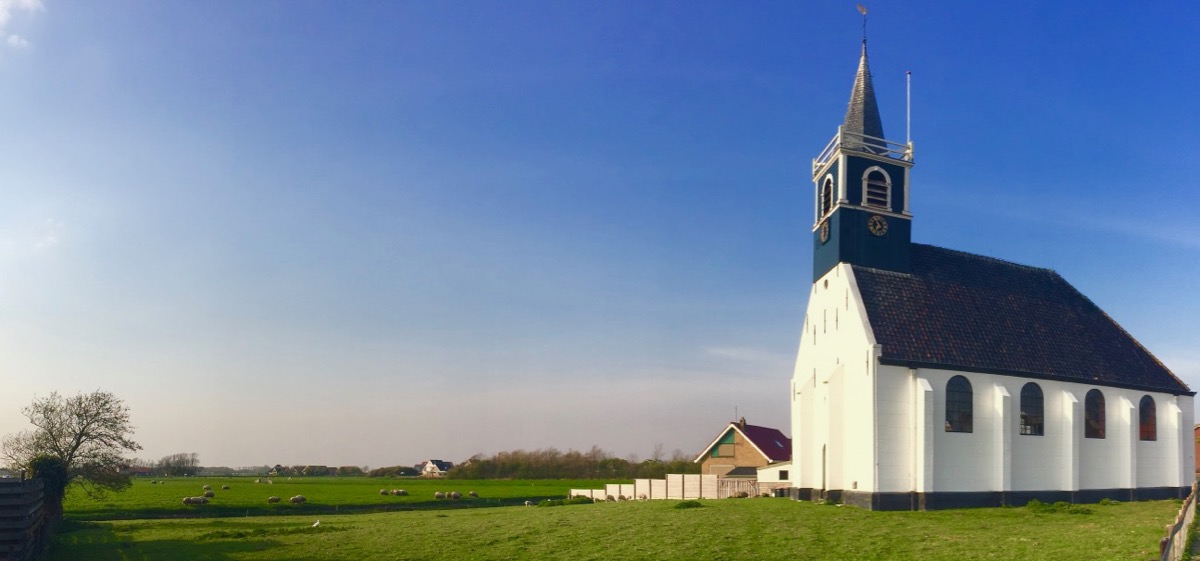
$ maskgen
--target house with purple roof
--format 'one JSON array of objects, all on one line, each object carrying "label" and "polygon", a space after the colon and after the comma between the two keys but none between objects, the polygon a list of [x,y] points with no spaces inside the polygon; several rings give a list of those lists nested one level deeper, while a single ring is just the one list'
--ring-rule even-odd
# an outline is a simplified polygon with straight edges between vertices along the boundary
[{"label": "house with purple roof", "polygon": [[783,462],[790,461],[792,451],[790,439],[777,429],[747,424],[744,417],[735,422],[730,422],[706,448],[693,461],[702,465],[700,474],[709,474],[721,477],[733,477],[756,478],[759,468]]}]

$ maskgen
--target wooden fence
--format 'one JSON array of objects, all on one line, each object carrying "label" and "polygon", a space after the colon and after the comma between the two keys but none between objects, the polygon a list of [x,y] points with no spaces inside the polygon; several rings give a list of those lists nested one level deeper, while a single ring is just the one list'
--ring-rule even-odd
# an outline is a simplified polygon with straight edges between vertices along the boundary
[{"label": "wooden fence", "polygon": [[31,561],[41,552],[45,543],[45,515],[43,507],[44,488],[42,479],[24,479],[23,474],[20,479],[0,479],[0,561]]},{"label": "wooden fence", "polygon": [[1167,535],[1160,540],[1160,561],[1179,561],[1185,559],[1190,559],[1187,540],[1188,534],[1195,516],[1197,495],[1197,483],[1193,482],[1190,493],[1184,504],[1177,515],[1175,522],[1167,527]]}]

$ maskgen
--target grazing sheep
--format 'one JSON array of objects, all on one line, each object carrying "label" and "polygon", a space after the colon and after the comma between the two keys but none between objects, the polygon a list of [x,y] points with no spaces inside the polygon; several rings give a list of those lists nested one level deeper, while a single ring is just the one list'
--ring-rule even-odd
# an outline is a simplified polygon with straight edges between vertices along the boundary
[{"label": "grazing sheep", "polygon": [[444,499],[446,496],[444,492],[438,491],[439,492],[435,492],[434,497],[436,499]]},{"label": "grazing sheep", "polygon": [[211,485],[203,485],[202,489],[206,491],[212,490],[211,489]]},{"label": "grazing sheep", "polygon": [[230,488],[230,486],[228,485],[222,485],[221,489],[224,490],[229,490]]},{"label": "grazing sheep", "polygon": [[477,498],[479,497],[478,493],[474,491],[470,491],[468,494],[468,496],[473,498]]},{"label": "grazing sheep", "polygon": [[209,490],[210,491],[206,491],[203,493],[203,497],[208,498],[212,498],[216,495],[213,491]]},{"label": "grazing sheep", "polygon": [[395,494],[399,496],[408,496],[409,494],[406,490],[402,489],[399,489]]},{"label": "grazing sheep", "polygon": [[281,498],[277,496],[271,496],[267,498],[267,502],[272,504],[281,502]]},{"label": "grazing sheep", "polygon": [[389,495],[389,491],[385,489],[380,489],[379,493],[381,494],[379,495]]},{"label": "grazing sheep", "polygon": [[526,500],[524,503],[525,506],[532,506],[535,504],[530,500]]},{"label": "grazing sheep", "polygon": [[184,497],[182,500],[182,504],[186,505],[190,505],[193,504],[192,499],[194,498],[190,497]]},{"label": "grazing sheep", "polygon": [[297,495],[290,498],[289,502],[293,504],[301,504],[307,501],[306,497],[301,495]]},{"label": "grazing sheep", "polygon": [[200,504],[208,504],[209,502],[209,498],[205,497],[197,497],[198,500],[199,498]]},{"label": "grazing sheep", "polygon": [[449,494],[449,498],[453,500],[459,500],[462,498],[462,494],[456,491]]},{"label": "grazing sheep", "polygon": [[256,478],[254,481],[254,483],[258,484],[261,483],[261,479],[260,478]]}]

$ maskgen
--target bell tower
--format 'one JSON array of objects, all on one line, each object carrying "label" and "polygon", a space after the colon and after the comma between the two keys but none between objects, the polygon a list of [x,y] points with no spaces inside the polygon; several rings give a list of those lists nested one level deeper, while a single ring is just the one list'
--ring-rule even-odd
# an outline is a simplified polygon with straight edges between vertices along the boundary
[{"label": "bell tower", "polygon": [[815,188],[815,220],[813,225],[814,263],[814,283],[840,262],[899,272],[910,272],[911,215],[909,208],[909,171],[913,164],[911,142],[899,143],[885,139],[868,64],[867,45],[864,37],[859,64],[845,118],[837,133],[825,148],[813,161],[813,180]]}]

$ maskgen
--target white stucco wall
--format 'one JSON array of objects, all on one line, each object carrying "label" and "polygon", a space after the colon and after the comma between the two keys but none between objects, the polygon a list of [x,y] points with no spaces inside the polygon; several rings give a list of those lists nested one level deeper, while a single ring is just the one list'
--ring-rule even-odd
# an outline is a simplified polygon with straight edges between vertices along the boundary
[{"label": "white stucco wall", "polygon": [[874,490],[875,419],[873,402],[875,359],[874,348],[850,267],[840,263],[813,285],[792,382],[793,392],[793,466],[791,477],[795,487]]},{"label": "white stucco wall", "polygon": [[[1182,469],[1191,460],[1183,449],[1191,448],[1188,428],[1191,419],[1183,419],[1181,404],[1190,408],[1192,399],[1187,396],[1176,397],[1170,394],[987,374],[919,368],[914,375],[927,380],[934,391],[934,420],[932,429],[934,491],[1028,491],[1132,488],[1137,487],[1178,487],[1190,484]],[[973,393],[973,433],[945,432],[945,386],[953,375],[963,375],[971,382]],[[1044,435],[1019,435],[1020,397],[1022,387],[1032,381],[1042,388],[1044,408]],[[1084,438],[1084,398],[1091,389],[1099,389],[1105,397],[1106,438]],[[1147,394],[1156,401],[1158,437],[1155,441],[1139,441],[1138,402]]]}]

